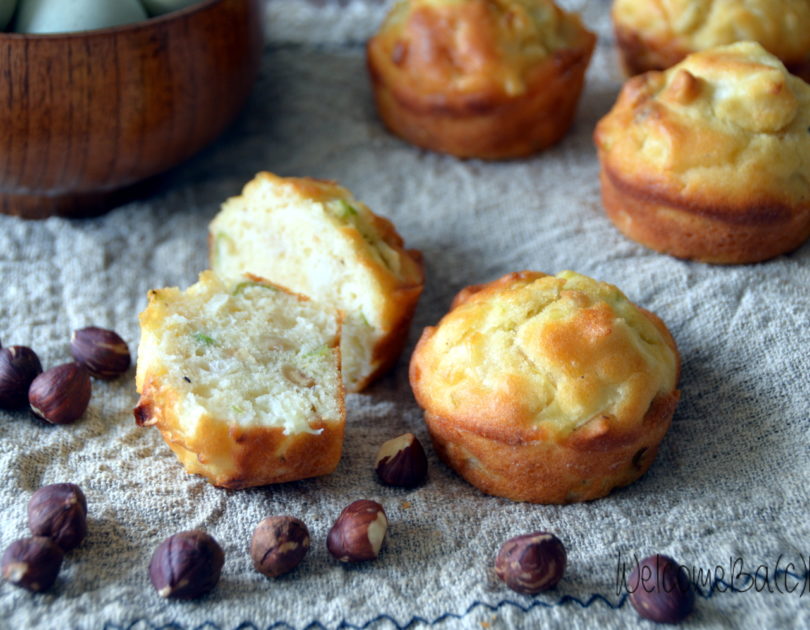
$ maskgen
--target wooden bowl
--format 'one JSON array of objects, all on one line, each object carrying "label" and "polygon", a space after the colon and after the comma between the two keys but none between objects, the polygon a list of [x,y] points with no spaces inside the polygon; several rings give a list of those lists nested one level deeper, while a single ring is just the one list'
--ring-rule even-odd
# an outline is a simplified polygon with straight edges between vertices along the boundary
[{"label": "wooden bowl", "polygon": [[194,154],[220,134],[243,106],[257,74],[263,45],[260,0],[208,0],[174,13],[124,26],[77,33],[46,35],[0,34],[0,212],[28,218],[96,215],[136,195],[144,180],[173,167]]}]

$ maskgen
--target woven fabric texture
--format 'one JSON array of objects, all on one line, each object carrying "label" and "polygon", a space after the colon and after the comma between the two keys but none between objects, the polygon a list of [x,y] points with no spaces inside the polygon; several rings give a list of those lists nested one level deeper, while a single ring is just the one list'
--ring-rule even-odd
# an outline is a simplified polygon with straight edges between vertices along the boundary
[{"label": "woven fabric texture", "polygon": [[[348,425],[343,458],[335,474],[323,478],[243,491],[224,491],[184,472],[155,429],[137,428],[131,410],[136,400],[133,370],[117,382],[97,382],[86,415],[72,426],[49,426],[26,413],[0,412],[0,546],[26,535],[26,503],[42,484],[69,481],[83,486],[89,505],[89,536],[68,558],[53,590],[35,597],[8,584],[0,585],[0,627],[9,628],[356,628],[601,628],[654,627],[638,619],[616,577],[638,557],[661,552],[704,572],[690,628],[781,628],[810,626],[810,609],[800,594],[807,590],[809,449],[807,405],[810,398],[810,245],[764,264],[723,267],[680,261],[645,249],[621,236],[602,212],[592,131],[616,97],[621,82],[605,2],[569,2],[601,36],[573,130],[558,146],[532,159],[499,163],[460,160],[415,149],[388,134],[375,116],[361,44],[384,14],[380,4],[359,2],[323,8],[295,0],[276,0],[268,8],[269,41],[259,82],[242,116],[219,142],[171,174],[161,192],[96,219],[29,222],[0,215],[0,342],[34,347],[46,368],[68,360],[70,331],[91,324],[116,329],[136,350],[139,315],[150,287],[188,286],[207,265],[205,228],[221,204],[259,170],[336,179],[397,226],[409,246],[424,252],[427,281],[405,354],[394,371],[364,393],[347,397]],[[631,486],[590,504],[540,507],[482,495],[437,460],[407,382],[407,360],[422,327],[436,323],[460,288],[522,268],[550,272],[571,269],[618,285],[633,301],[659,314],[672,330],[683,356],[682,397],[673,425],[649,474]],[[152,589],[146,571],[152,552],[164,537],[190,528],[203,528],[218,540],[227,554],[221,582],[210,595],[196,602],[164,602]],[[514,594],[497,581],[492,570],[494,555],[505,538],[540,529],[556,532],[568,549],[569,569],[557,589],[533,597]],[[361,497],[382,502],[392,524],[381,558],[362,566],[340,566],[325,550],[326,533],[342,507]],[[294,514],[310,525],[313,549],[296,573],[271,581],[254,572],[246,549],[255,524],[270,514]],[[427,446],[431,473],[426,486],[410,491],[382,487],[373,480],[373,458],[380,443],[409,429]],[[759,568],[758,581],[745,577]]]}]

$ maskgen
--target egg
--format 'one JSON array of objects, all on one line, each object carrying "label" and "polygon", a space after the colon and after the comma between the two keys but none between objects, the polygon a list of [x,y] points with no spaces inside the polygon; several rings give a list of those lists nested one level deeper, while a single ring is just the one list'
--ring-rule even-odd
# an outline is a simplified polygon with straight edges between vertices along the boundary
[{"label": "egg", "polygon": [[140,0],[150,16],[154,16],[163,14],[178,10],[201,2],[201,0]]},{"label": "egg", "polygon": [[0,0],[0,30],[5,29],[13,13],[17,3],[17,0]]},{"label": "egg", "polygon": [[14,24],[14,31],[22,33],[58,33],[91,30],[145,20],[149,18],[138,0],[72,0],[68,2],[64,0],[19,0],[19,7]]}]

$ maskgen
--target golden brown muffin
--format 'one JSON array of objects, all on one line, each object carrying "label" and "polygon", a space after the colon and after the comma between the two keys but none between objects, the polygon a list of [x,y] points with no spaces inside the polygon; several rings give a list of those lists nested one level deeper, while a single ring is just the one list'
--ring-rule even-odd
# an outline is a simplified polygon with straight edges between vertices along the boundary
[{"label": "golden brown muffin", "polygon": [[252,273],[338,308],[344,316],[341,346],[343,379],[348,391],[359,391],[394,364],[406,342],[412,317],[423,288],[424,279],[420,252],[405,249],[403,240],[388,220],[375,214],[347,190],[334,182],[305,178],[283,178],[263,171],[246,185],[241,195],[227,200],[209,227],[212,267],[220,276],[239,278],[244,272]]},{"label": "golden brown muffin", "polygon": [[666,72],[652,72],[632,78],[625,85],[613,109],[598,124],[594,135],[601,163],[602,198],[608,216],[625,235],[653,249],[679,257],[715,263],[744,263],[764,260],[795,249],[810,236],[810,85],[788,73],[782,63],[756,43],[740,43],[694,54]]},{"label": "golden brown muffin", "polygon": [[550,0],[403,0],[395,5],[375,37],[367,45],[367,60],[379,115],[391,131],[415,145],[465,158],[503,159],[524,156],[546,148],[561,139],[571,125],[596,37],[584,28],[578,16],[564,12]]},{"label": "golden brown muffin", "polygon": [[617,40],[625,69],[630,74],[667,69],[694,52],[747,40],[758,42],[772,54],[780,58],[793,73],[810,81],[810,3],[805,0],[615,0],[612,13]]},{"label": "golden brown muffin", "polygon": [[671,335],[658,317],[632,304],[616,287],[566,270],[555,276],[527,271],[510,274],[488,284],[466,288],[455,298],[452,309],[436,327],[426,328],[412,357],[409,378],[439,456],[468,481],[486,493],[537,503],[564,503],[596,499],[639,478],[649,467],[669,426],[678,400],[679,355]]},{"label": "golden brown muffin", "polygon": [[335,310],[255,277],[225,282],[210,271],[201,273],[199,282],[183,292],[174,287],[149,292],[149,304],[140,316],[141,334],[135,382],[141,398],[134,412],[139,426],[155,425],[189,473],[200,474],[219,487],[240,488],[294,480],[331,473],[338,464],[342,448],[345,415],[340,368],[340,318]]}]

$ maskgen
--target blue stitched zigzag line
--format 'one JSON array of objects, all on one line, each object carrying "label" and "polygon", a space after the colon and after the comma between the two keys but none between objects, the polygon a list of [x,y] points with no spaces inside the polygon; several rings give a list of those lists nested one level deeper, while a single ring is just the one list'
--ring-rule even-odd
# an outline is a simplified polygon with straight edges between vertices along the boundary
[{"label": "blue stitched zigzag line", "polygon": [[[474,600],[462,614],[447,612],[431,620],[416,615],[403,625],[389,614],[380,614],[359,625],[343,620],[336,626],[336,630],[350,629],[355,630],[363,630],[376,623],[387,621],[398,630],[405,630],[419,623],[434,626],[448,619],[460,620],[479,607],[494,612],[505,606],[512,606],[526,613],[537,607],[550,608],[576,602],[581,608],[587,608],[597,601],[601,601],[610,609],[618,609],[624,605],[627,595],[623,594],[615,604],[601,594],[594,594],[584,601],[574,596],[566,595],[553,604],[536,599],[527,605],[511,600],[506,599],[494,604]],[[104,630],[132,630],[138,624],[145,621],[152,630],[224,630],[218,624],[208,621],[191,629],[176,622],[156,626],[144,618],[139,618],[124,626],[109,622],[104,625]],[[330,630],[328,626],[316,619],[303,626],[295,626],[283,621],[276,621],[262,628],[251,622],[243,622],[233,628],[233,630],[273,630],[279,628],[290,630]]]},{"label": "blue stitched zigzag line", "polygon": [[[494,612],[505,606],[511,606],[526,613],[538,607],[551,608],[575,603],[582,608],[588,608],[596,602],[600,602],[610,609],[619,610],[625,605],[628,596],[625,592],[615,603],[602,594],[593,594],[585,601],[567,594],[552,604],[538,599],[526,605],[506,598],[495,604],[485,602],[473,601],[463,613],[446,612],[431,620],[416,615],[403,625],[389,614],[380,614],[359,625],[343,620],[336,626],[336,630],[363,630],[376,623],[387,621],[398,630],[406,630],[417,624],[434,626],[450,619],[461,620],[476,609],[481,608]],[[792,577],[798,582],[804,582],[803,591],[807,588],[810,581],[810,571],[800,575],[782,569],[775,571],[772,578],[766,579],[757,572],[753,574],[745,573],[740,581],[740,587],[735,585],[734,580],[730,583],[720,578],[715,578],[707,591],[695,585],[696,594],[707,600],[717,593],[733,592],[740,593],[749,591],[753,585],[758,590],[770,589],[772,583],[781,577]],[[221,626],[209,620],[192,628],[173,622],[156,626],[144,618],[139,618],[126,625],[121,625],[110,622],[105,622],[104,630],[133,630],[139,623],[145,623],[153,630],[224,630]],[[267,626],[261,627],[251,622],[242,622],[232,630],[329,630],[328,626],[316,619],[303,626],[295,626],[284,621],[276,621]],[[755,580],[760,579],[759,586]]]}]

